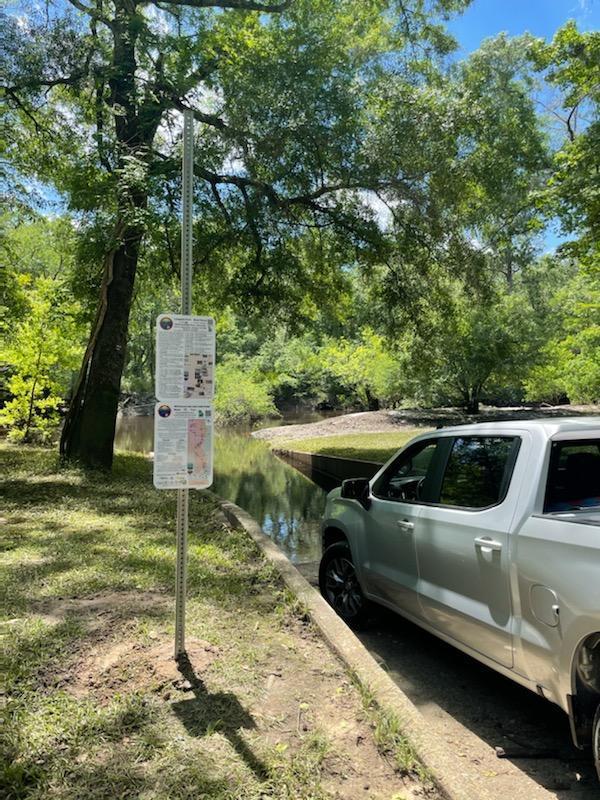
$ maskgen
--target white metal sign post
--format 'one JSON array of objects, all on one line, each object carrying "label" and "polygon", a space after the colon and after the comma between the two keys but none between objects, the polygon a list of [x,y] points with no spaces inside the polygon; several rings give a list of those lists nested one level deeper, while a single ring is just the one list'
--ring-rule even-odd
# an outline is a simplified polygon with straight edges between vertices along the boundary
[{"label": "white metal sign post", "polygon": [[154,440],[154,484],[157,489],[177,489],[175,617],[175,658],[179,659],[185,652],[185,615],[187,572],[187,547],[190,488],[202,489],[211,486],[213,478],[213,411],[215,355],[215,321],[210,317],[191,315],[192,295],[193,112],[187,110],[184,115],[182,176],[183,182],[182,204],[183,208],[181,247],[181,314],[160,314],[156,321],[156,346]]},{"label": "white metal sign post", "polygon": [[[184,315],[191,315],[192,287],[192,273],[193,267],[192,258],[193,240],[192,221],[193,199],[193,111],[185,110],[184,117],[182,171],[182,220],[181,243],[181,310]],[[185,610],[187,583],[187,546],[189,507],[189,489],[177,489],[176,547],[175,624],[175,650],[175,660],[185,653]]]}]

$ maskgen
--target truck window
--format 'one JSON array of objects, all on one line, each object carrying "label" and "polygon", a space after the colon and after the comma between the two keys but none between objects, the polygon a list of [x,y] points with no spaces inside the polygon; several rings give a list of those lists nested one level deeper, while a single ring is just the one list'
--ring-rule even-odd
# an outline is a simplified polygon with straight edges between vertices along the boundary
[{"label": "truck window", "polygon": [[458,437],[452,446],[442,484],[440,500],[441,505],[461,507],[475,510],[489,507],[500,503],[505,497],[521,439],[514,437],[473,437]]},{"label": "truck window", "polygon": [[552,443],[544,509],[546,513],[583,509],[600,506],[600,439],[563,441]]},{"label": "truck window", "polygon": [[422,441],[409,448],[396,459],[379,479],[373,487],[373,494],[381,499],[409,502],[427,502],[433,499],[430,494],[426,480],[432,464],[438,443],[438,439]]}]

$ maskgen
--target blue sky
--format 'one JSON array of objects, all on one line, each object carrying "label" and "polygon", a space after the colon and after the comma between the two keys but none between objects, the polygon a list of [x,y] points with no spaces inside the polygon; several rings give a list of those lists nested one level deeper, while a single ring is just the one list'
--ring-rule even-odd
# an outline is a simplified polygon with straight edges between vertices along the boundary
[{"label": "blue sky", "polygon": [[570,19],[575,19],[580,30],[600,29],[600,0],[474,0],[463,15],[452,20],[448,27],[461,46],[459,58],[478,48],[483,39],[506,30],[511,36],[529,32],[536,36],[551,39],[555,31]]}]

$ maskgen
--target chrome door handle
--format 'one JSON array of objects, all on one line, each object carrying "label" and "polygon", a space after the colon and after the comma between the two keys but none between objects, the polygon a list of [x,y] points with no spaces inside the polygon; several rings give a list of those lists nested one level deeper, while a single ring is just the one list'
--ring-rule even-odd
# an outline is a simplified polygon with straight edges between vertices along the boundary
[{"label": "chrome door handle", "polygon": [[502,543],[494,540],[488,537],[476,537],[474,541],[476,548],[480,548],[484,550],[495,551],[502,551]]},{"label": "chrome door handle", "polygon": [[412,531],[414,528],[414,523],[409,521],[410,520],[397,520],[397,524],[402,530],[407,531]]}]

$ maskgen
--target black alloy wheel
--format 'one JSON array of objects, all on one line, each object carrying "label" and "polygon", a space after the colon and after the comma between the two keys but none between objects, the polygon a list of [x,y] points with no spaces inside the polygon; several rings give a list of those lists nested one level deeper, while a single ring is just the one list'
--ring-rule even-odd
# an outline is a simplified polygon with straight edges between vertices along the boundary
[{"label": "black alloy wheel", "polygon": [[343,620],[352,627],[361,627],[366,620],[367,612],[367,602],[360,587],[349,547],[344,543],[336,543],[327,548],[321,560],[319,571],[319,583],[321,594]]},{"label": "black alloy wheel", "polygon": [[593,722],[592,733],[592,752],[599,781],[600,779],[600,703],[596,710]]}]

